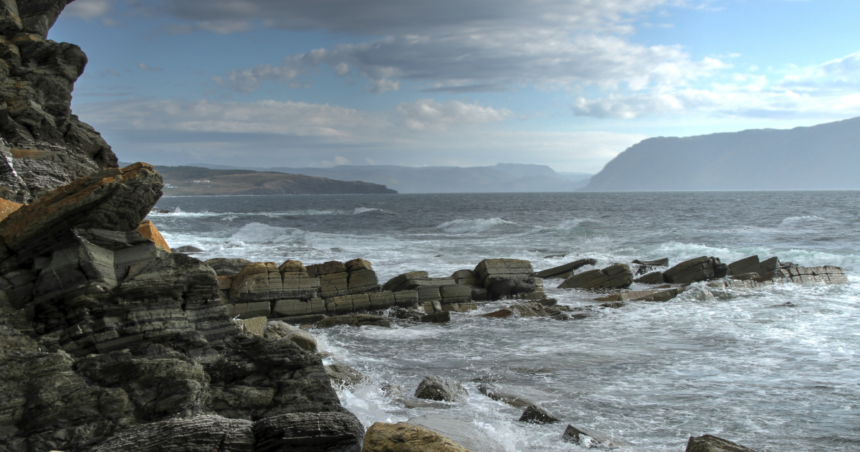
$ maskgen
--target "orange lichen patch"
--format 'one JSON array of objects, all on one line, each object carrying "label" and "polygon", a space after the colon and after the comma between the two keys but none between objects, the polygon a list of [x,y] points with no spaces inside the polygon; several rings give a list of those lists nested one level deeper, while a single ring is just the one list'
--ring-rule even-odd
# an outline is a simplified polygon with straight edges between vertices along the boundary
[{"label": "orange lichen patch", "polygon": [[219,285],[219,290],[230,290],[232,286],[233,280],[236,275],[229,275],[227,276],[219,276],[217,277]]},{"label": "orange lichen patch", "polygon": [[157,176],[152,166],[145,163],[137,163],[122,169],[107,169],[77,179],[69,184],[57,188],[47,193],[33,202],[20,208],[14,212],[4,221],[0,223],[0,236],[8,247],[15,249],[15,243],[22,243],[35,234],[40,234],[44,233],[42,226],[46,227],[59,222],[73,212],[89,206],[94,205],[115,191],[122,181],[145,176],[145,171]]},{"label": "orange lichen patch", "polygon": [[306,269],[302,262],[294,260],[288,260],[279,266],[278,270],[282,273],[289,272],[287,273],[306,272]]},{"label": "orange lichen patch", "polygon": [[137,231],[144,237],[155,243],[156,248],[160,249],[169,253],[172,251],[166,241],[154,225],[150,220],[145,220],[138,226]]},{"label": "orange lichen patch", "polygon": [[1,221],[8,217],[12,213],[20,208],[23,205],[15,202],[0,198],[0,221]]},{"label": "orange lichen patch", "polygon": [[51,155],[52,153],[48,151],[41,151],[37,150],[27,149],[11,148],[10,152],[13,158],[17,159],[24,158],[31,158],[35,159],[47,157]]}]

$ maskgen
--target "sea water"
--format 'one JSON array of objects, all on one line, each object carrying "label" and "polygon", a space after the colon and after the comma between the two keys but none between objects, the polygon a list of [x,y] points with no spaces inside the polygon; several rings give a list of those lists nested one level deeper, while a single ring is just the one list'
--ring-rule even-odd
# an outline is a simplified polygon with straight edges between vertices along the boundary
[{"label": "sea water", "polygon": [[[566,424],[534,425],[517,422],[522,410],[489,399],[478,392],[478,381],[491,381],[538,404],[567,423],[597,430],[627,440],[635,451],[682,451],[689,436],[710,433],[762,451],[860,451],[860,362],[855,355],[860,345],[860,192],[723,192],[715,193],[602,193],[270,196],[260,197],[163,197],[156,207],[167,212],[149,215],[172,247],[191,245],[204,250],[196,258],[239,257],[255,261],[300,260],[306,264],[361,258],[371,261],[381,282],[406,271],[425,270],[433,277],[449,276],[458,269],[473,269],[483,258],[527,258],[537,271],[589,256],[598,260],[597,269],[616,262],[669,257],[671,264],[699,256],[716,256],[726,263],[757,253],[762,260],[772,256],[804,266],[835,265],[843,267],[851,283],[842,285],[781,285],[755,290],[714,293],[700,283],[667,303],[632,302],[619,309],[597,308],[589,319],[562,321],[540,318],[490,319],[479,317],[511,302],[493,302],[468,313],[453,313],[449,325],[423,324],[314,330],[327,363],[339,362],[356,368],[368,377],[364,384],[338,390],[342,401],[368,428],[373,422],[397,422],[433,412],[460,418],[486,431],[509,451],[577,451],[583,447],[560,440]],[[462,382],[469,392],[468,402],[443,407],[410,409],[387,397],[379,388],[387,383],[402,386],[408,396],[428,374],[450,377]],[[570,307],[595,306],[594,293],[554,288],[561,280],[546,280],[547,294]]]}]

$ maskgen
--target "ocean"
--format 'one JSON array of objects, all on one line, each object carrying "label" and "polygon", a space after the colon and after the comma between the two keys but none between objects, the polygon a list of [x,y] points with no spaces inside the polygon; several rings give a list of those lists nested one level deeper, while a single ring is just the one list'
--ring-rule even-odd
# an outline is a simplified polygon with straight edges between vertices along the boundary
[{"label": "ocean", "polygon": [[[282,262],[292,258],[307,264],[363,258],[370,260],[381,282],[406,271],[427,270],[432,277],[449,276],[458,269],[473,269],[483,258],[524,258],[538,271],[589,256],[597,266],[668,257],[671,265],[699,256],[718,256],[725,264],[755,254],[805,266],[842,266],[849,278],[849,285],[780,285],[754,290],[714,293],[698,283],[669,303],[632,302],[620,309],[596,308],[593,316],[581,320],[557,321],[543,318],[488,319],[479,317],[511,302],[483,303],[477,311],[453,314],[451,323],[315,330],[326,363],[345,363],[369,377],[355,388],[340,389],[341,401],[368,427],[375,421],[398,422],[429,413],[450,415],[472,423],[500,442],[508,451],[574,451],[583,447],[560,440],[567,422],[611,434],[632,443],[634,451],[683,451],[688,437],[711,433],[759,451],[860,451],[860,192],[530,193],[529,194],[307,195],[307,196],[163,197],[150,217],[172,247],[191,245],[205,250],[194,257],[240,257],[254,261]],[[407,408],[386,397],[379,388],[388,382],[413,392],[423,376],[440,375],[460,380],[470,393],[468,402],[443,408]],[[517,422],[522,411],[479,394],[478,381],[491,381],[538,403],[566,422],[543,426]],[[561,280],[546,280],[548,295],[571,307],[595,306],[594,293],[555,288]]]}]

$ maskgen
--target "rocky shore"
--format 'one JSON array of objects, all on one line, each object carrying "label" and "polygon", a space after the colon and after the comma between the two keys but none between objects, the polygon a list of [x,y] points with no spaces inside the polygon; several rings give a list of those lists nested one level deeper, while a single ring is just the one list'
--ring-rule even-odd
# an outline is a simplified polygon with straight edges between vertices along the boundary
[{"label": "rocky shore", "polygon": [[[336,388],[357,384],[365,377],[344,365],[324,366],[313,334],[314,328],[403,325],[454,322],[483,303],[502,301],[506,307],[484,314],[488,323],[504,317],[544,317],[558,321],[584,319],[601,309],[620,308],[631,302],[665,302],[694,287],[722,296],[776,284],[832,284],[848,282],[841,269],[831,266],[807,268],[753,256],[727,265],[707,255],[670,266],[668,259],[613,264],[599,269],[594,259],[578,259],[559,267],[536,272],[528,260],[488,259],[444,277],[417,270],[380,282],[372,263],[360,258],[346,262],[252,262],[239,259],[196,260],[186,247],[172,249],[152,222],[145,219],[163,193],[163,178],[145,162],[119,169],[114,154],[98,133],[70,113],[71,88],[87,62],[78,46],[47,40],[47,34],[68,0],[3,0],[0,4],[0,211],[0,452],[157,451],[269,452],[280,451],[497,451],[505,450],[477,426],[451,417],[433,414],[416,417],[404,423],[364,425],[341,405]],[[414,390],[392,386],[380,388],[405,406],[430,408],[460,403],[469,395],[460,382],[430,374]],[[524,409],[520,421],[535,424],[565,423],[522,396],[485,381],[478,388],[484,396]],[[584,446],[625,447],[635,446],[635,438],[621,439],[580,425],[566,425],[558,437]],[[545,295],[544,282],[553,280],[559,288],[593,294],[595,304],[571,309]],[[687,452],[750,450],[725,440],[707,435],[689,439]]]},{"label": "rocky shore", "polygon": [[[393,323],[457,321],[449,313],[475,310],[479,303],[508,299],[510,306],[484,317],[545,316],[560,320],[586,318],[592,309],[617,308],[629,302],[658,302],[670,300],[694,284],[724,293],[774,284],[847,282],[838,267],[806,268],[754,256],[727,265],[712,257],[697,258],[668,267],[668,260],[622,264],[590,269],[597,262],[582,260],[537,273],[527,260],[487,259],[447,277],[432,277],[425,271],[408,272],[381,284],[371,263],[363,259],[307,265],[290,259],[280,264],[216,258],[205,262],[171,250],[152,223],[144,219],[161,195],[162,179],[149,165],[139,163],[122,169],[108,169],[86,176],[15,209],[0,224],[0,302],[3,306],[0,321],[0,450],[16,451],[210,450],[241,451],[322,450],[417,450],[415,444],[434,443],[443,451],[459,433],[445,430],[446,421],[424,425],[364,426],[340,404],[334,386],[362,376],[349,376],[349,369],[325,369],[312,336],[289,324],[320,328],[341,325],[386,327]],[[541,275],[564,278],[558,287],[595,293],[596,305],[572,310],[545,296]],[[466,390],[457,382],[430,376],[416,390],[414,400],[457,402]],[[576,426],[564,435],[570,440],[624,445],[620,440]],[[523,414],[523,422],[558,421],[533,405]],[[371,445],[401,441],[392,438],[411,438],[411,449]],[[634,281],[653,289],[626,291]],[[501,397],[502,389],[486,387],[486,393]]]}]

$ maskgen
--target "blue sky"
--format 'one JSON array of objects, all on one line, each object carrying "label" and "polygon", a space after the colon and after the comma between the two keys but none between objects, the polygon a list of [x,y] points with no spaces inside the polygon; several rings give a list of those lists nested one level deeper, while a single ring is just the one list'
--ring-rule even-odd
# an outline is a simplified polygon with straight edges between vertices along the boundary
[{"label": "blue sky", "polygon": [[122,160],[167,164],[207,163],[261,167],[297,167],[345,164],[447,165],[470,166],[515,163],[546,164],[559,171],[597,172],[618,153],[647,136],[684,136],[758,128],[792,128],[860,116],[860,2],[827,0],[408,0],[77,0],[68,6],[48,38],[79,44],[90,60],[74,91],[73,111],[102,133]]}]

